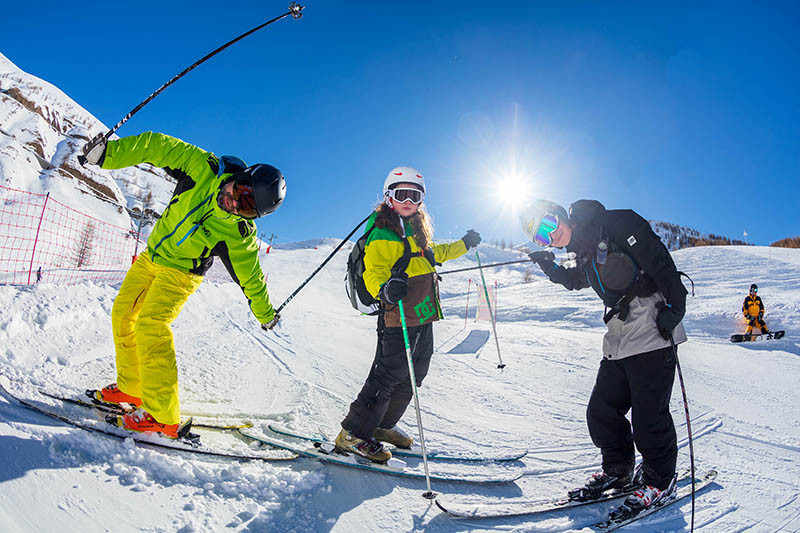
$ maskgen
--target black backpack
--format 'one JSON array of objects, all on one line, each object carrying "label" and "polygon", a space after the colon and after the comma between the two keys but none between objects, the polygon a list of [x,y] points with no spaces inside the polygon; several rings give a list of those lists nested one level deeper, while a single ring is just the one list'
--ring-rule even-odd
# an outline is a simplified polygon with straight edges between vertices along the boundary
[{"label": "black backpack", "polygon": [[[374,298],[366,288],[363,277],[365,271],[364,258],[366,243],[371,232],[376,228],[374,224],[357,240],[348,257],[347,268],[345,279],[345,290],[353,308],[365,315],[377,315],[380,311],[380,301]],[[393,266],[392,271],[406,269],[411,257],[410,246],[406,238],[400,237],[404,244],[404,253]]]}]

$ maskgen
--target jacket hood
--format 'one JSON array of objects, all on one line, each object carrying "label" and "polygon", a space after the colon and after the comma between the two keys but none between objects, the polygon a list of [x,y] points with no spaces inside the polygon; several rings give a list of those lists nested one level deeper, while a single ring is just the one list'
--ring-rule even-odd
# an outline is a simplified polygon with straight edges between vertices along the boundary
[{"label": "jacket hood", "polygon": [[595,220],[599,217],[606,211],[605,207],[599,202],[595,200],[579,200],[570,205],[570,221],[574,227],[571,240],[567,246],[567,250],[575,253],[581,257],[590,257],[594,254],[597,243],[601,237],[601,225]]},{"label": "jacket hood", "polygon": [[570,220],[575,225],[581,225],[590,222],[600,214],[606,210],[601,202],[594,200],[582,199],[571,204],[569,211]]}]

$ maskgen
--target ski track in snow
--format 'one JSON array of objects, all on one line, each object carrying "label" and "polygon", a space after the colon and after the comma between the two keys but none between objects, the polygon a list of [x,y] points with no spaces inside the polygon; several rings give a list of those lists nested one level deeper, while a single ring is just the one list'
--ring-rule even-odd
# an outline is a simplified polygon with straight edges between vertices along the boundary
[{"label": "ski track in snow", "polygon": [[[477,521],[451,520],[421,497],[425,482],[357,471],[302,458],[288,463],[237,462],[158,451],[74,429],[0,399],[0,454],[15,458],[0,468],[0,529],[10,532],[69,528],[85,532],[104,531],[112,524],[115,531],[431,531],[587,531],[614,503],[536,516]],[[695,279],[696,297],[689,298],[686,324],[690,341],[678,348],[689,398],[698,474],[715,467],[721,473],[715,482],[697,495],[695,530],[710,533],[800,531],[800,413],[794,406],[800,351],[795,326],[800,323],[800,251],[751,247],[713,247],[675,251],[676,264]],[[474,322],[475,286],[465,327],[464,318],[468,272],[443,276],[442,291],[445,320],[435,325],[435,351],[429,374],[419,391],[427,446],[477,454],[489,446],[501,450],[529,449],[525,459],[506,465],[433,464],[441,472],[522,470],[526,475],[514,484],[487,486],[434,483],[433,489],[454,498],[477,501],[550,499],[581,483],[601,461],[585,430],[585,409],[600,360],[602,303],[589,291],[567,292],[535,272],[531,283],[522,283],[525,264],[485,271],[488,283],[498,282],[498,336],[506,369],[498,370],[494,338],[473,354],[446,354],[474,329],[491,330],[489,322]],[[211,420],[250,421],[267,434],[268,422],[332,438],[368,372],[375,351],[375,319],[351,311],[342,291],[345,249],[285,308],[276,332],[262,332],[238,289],[217,264],[174,324],[183,413]],[[115,374],[109,316],[118,287],[84,283],[74,286],[0,287],[0,373],[10,379],[15,391],[35,400],[38,389],[73,395],[112,382]],[[331,252],[337,241],[324,240],[276,249],[263,260],[275,306]],[[770,328],[788,330],[784,340],[732,345],[727,336],[744,328],[739,311],[748,285],[758,282]],[[691,505],[686,501],[627,527],[626,531],[688,531]],[[679,439],[679,468],[688,467],[688,445],[680,390],[676,380],[671,407]],[[485,262],[516,259],[518,254],[481,245]],[[416,435],[413,403],[400,424]],[[474,255],[446,264],[455,268],[475,265]],[[408,460],[411,468],[422,469],[420,461]]]}]

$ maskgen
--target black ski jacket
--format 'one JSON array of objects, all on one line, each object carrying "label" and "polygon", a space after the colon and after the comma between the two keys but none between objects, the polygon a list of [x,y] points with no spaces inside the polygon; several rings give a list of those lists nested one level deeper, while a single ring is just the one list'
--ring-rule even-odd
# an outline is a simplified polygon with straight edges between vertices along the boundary
[{"label": "black ski jacket", "polygon": [[[552,261],[539,263],[551,281],[572,290],[592,287],[607,308],[614,308],[629,291],[636,296],[620,314],[607,322],[609,330],[604,342],[605,356],[613,358],[621,358],[670,345],[659,335],[655,322],[658,304],[664,301],[683,316],[685,309],[687,292],[680,279],[680,275],[668,250],[646,220],[632,210],[607,210],[600,202],[592,200],[580,200],[570,205],[570,220],[574,225],[571,239],[565,250],[574,254],[576,260],[565,265],[558,265]],[[677,343],[686,339],[682,329],[674,335]],[[632,313],[628,319],[628,306]]]},{"label": "black ski jacket", "polygon": [[[664,295],[668,304],[677,310],[684,311],[687,292],[681,281],[677,269],[669,252],[646,220],[632,210],[606,210],[600,202],[593,200],[580,200],[570,205],[570,219],[574,224],[571,240],[566,250],[575,254],[576,268],[565,268],[552,262],[542,268],[552,281],[572,290],[592,287],[607,307],[613,307],[640,276],[646,276],[650,284],[645,283],[640,295],[646,296],[658,290]],[[604,258],[603,243],[606,249]]]}]

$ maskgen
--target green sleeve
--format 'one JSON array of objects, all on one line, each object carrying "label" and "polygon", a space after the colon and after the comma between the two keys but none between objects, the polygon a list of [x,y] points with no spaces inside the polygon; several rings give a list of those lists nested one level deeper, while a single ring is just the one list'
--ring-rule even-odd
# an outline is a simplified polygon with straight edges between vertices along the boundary
[{"label": "green sleeve", "polygon": [[[215,250],[234,280],[238,283],[248,300],[249,305],[254,315],[262,324],[271,321],[274,317],[274,310],[271,304],[265,280],[258,257],[258,247],[254,228],[251,233],[243,238],[236,236],[226,239],[217,246],[223,245],[220,249]],[[243,222],[239,225],[249,223]]]},{"label": "green sleeve", "polygon": [[109,169],[115,169],[127,167],[146,162],[162,168],[166,167],[183,169],[190,175],[199,176],[198,168],[206,165],[210,153],[176,138],[163,134],[150,131],[139,135],[126,137],[108,143],[102,168]]}]

